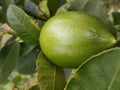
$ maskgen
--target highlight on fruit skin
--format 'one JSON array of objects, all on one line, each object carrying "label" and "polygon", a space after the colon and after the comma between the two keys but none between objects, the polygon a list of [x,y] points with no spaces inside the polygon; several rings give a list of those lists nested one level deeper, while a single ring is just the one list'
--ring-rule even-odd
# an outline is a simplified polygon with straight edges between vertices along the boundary
[{"label": "highlight on fruit skin", "polygon": [[44,25],[41,31],[39,39],[40,45],[41,48],[43,52],[51,62],[62,67],[75,68],[77,67],[89,58],[94,55],[102,51],[110,48],[113,47],[116,42],[116,38],[112,35],[106,26],[105,26],[103,22],[96,17],[86,13],[85,12],[71,11],[72,12],[61,13],[63,14],[56,15],[49,19]]}]

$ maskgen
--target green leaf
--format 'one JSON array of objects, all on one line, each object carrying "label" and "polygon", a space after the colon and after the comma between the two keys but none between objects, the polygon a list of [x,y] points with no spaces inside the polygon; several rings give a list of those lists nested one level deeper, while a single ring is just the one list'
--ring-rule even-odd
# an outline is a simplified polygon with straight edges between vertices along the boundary
[{"label": "green leaf", "polygon": [[7,21],[7,19],[6,15],[7,9],[10,4],[14,4],[14,1],[12,0],[1,0],[2,8],[3,18],[4,16],[5,21]]},{"label": "green leaf", "polygon": [[37,85],[35,85],[30,88],[28,89],[31,90],[40,90],[39,86]]},{"label": "green leaf", "polygon": [[29,0],[35,3],[37,5],[41,2],[39,1],[44,1],[42,0]]},{"label": "green leaf", "polygon": [[120,30],[120,25],[116,25],[115,27],[119,32]]},{"label": "green leaf", "polygon": [[17,35],[26,42],[32,45],[34,44],[38,44],[38,39],[40,30],[39,29],[39,28],[29,16],[21,9],[14,5],[10,5],[7,11],[7,18],[10,25],[12,29],[16,31]]},{"label": "green leaf", "polygon": [[113,12],[112,15],[113,17],[113,21],[115,25],[116,25],[120,24],[120,13],[118,12]]},{"label": "green leaf", "polygon": [[66,90],[120,90],[120,61],[120,48],[113,48],[115,49],[108,50],[103,52],[98,55],[93,57],[79,67],[77,71],[73,74],[73,79],[72,77],[68,84],[66,88]]},{"label": "green leaf", "polygon": [[70,8],[68,9],[71,10],[75,10],[79,11],[83,10],[85,6],[89,1],[90,0],[74,0],[71,4]]},{"label": "green leaf", "polygon": [[[112,14],[113,18],[113,22],[115,26],[116,30],[118,30],[120,32],[120,13],[118,12],[113,12]],[[117,37],[118,39],[119,41],[120,39],[120,34],[119,32]]]},{"label": "green leaf", "polygon": [[4,21],[2,10],[2,7],[0,5],[0,23],[3,23]]},{"label": "green leaf", "polygon": [[26,10],[29,14],[38,18],[43,18],[42,15],[42,14],[39,9],[37,5],[34,3],[29,1],[25,1],[25,8],[24,6],[25,12]]},{"label": "green leaf", "polygon": [[66,79],[68,79],[70,77],[72,70],[73,69],[67,68],[64,69]]},{"label": "green leaf", "polygon": [[37,59],[37,66],[38,64],[37,68],[38,76],[38,80],[40,88],[40,90],[63,90],[66,83],[66,79],[65,78],[63,69],[55,65],[48,61],[48,59],[44,56],[42,52],[40,52]]},{"label": "green leaf", "polygon": [[4,84],[0,85],[0,90],[12,90],[14,86],[14,84],[8,83],[9,84]]},{"label": "green leaf", "polygon": [[104,19],[107,19],[107,15],[104,11],[103,13],[103,6],[101,2],[101,0],[74,0],[71,5],[69,9],[70,11],[73,10],[80,11],[84,11],[96,16],[100,18],[104,21]]},{"label": "green leaf", "polygon": [[25,0],[14,0],[17,6],[18,5],[24,6],[24,4]]},{"label": "green leaf", "polygon": [[0,48],[1,50],[2,42],[2,36],[0,34]]},{"label": "green leaf", "polygon": [[[31,74],[35,73],[36,63],[36,59],[38,54],[40,50],[39,51],[39,47],[35,47],[30,51],[27,49],[29,52],[25,54],[25,53],[20,56],[20,60],[18,61],[16,69],[17,69],[19,73],[24,74]],[[23,48],[22,46],[21,48]],[[30,47],[30,46],[29,45],[29,47]]]},{"label": "green leaf", "polygon": [[16,66],[17,60],[18,62],[19,54],[19,50],[20,46],[19,48],[19,43],[15,42],[13,43],[12,43],[8,45],[1,49],[0,54],[0,83],[3,83],[8,77],[14,69]]},{"label": "green leaf", "polygon": [[24,42],[20,43],[20,57],[27,55],[37,46],[35,45],[30,45]]},{"label": "green leaf", "polygon": [[[65,3],[67,2],[64,0],[48,0],[47,5],[49,9],[51,17],[52,16],[56,13],[56,12],[59,7]],[[53,4],[53,2],[54,2],[54,3]]]},{"label": "green leaf", "polygon": [[48,19],[50,18],[50,14],[47,4],[47,0],[42,0],[41,2],[40,0],[39,6],[40,10],[44,13],[44,18],[45,16],[47,20]]},{"label": "green leaf", "polygon": [[16,84],[22,80],[22,79],[21,75],[17,75],[13,78],[12,82],[15,84]]}]

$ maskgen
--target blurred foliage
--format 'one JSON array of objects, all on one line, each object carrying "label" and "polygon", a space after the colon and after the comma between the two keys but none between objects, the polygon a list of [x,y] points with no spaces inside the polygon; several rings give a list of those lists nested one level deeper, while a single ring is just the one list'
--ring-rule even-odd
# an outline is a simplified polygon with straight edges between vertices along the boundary
[{"label": "blurred foliage", "polygon": [[[28,31],[30,27],[31,24],[33,28],[39,28],[39,31],[47,20],[51,17],[57,14],[69,11],[84,11],[96,16],[102,20],[112,31],[110,31],[114,33],[114,29],[120,30],[120,0],[0,0],[0,63],[0,82],[1,82],[0,86],[0,90],[39,90],[37,79],[36,64],[36,59],[38,54],[40,50],[39,43],[37,43],[34,45],[32,45],[26,42],[26,38],[30,38],[34,32],[32,28],[30,31],[31,34],[29,35]],[[71,69],[64,69],[65,75],[68,80],[71,75]],[[19,8],[12,8],[11,11],[7,8],[12,4],[18,7]],[[6,17],[11,17],[9,21],[9,24],[8,22],[8,18]],[[20,31],[16,32],[17,29],[18,31],[18,26]],[[9,59],[5,59],[8,55]],[[15,58],[18,58],[20,60],[15,60]],[[7,63],[7,65],[2,65],[4,64],[2,63]],[[20,54],[18,55],[15,57],[15,54]],[[21,36],[22,35],[25,37],[21,38]],[[13,17],[14,14],[17,17]],[[2,81],[2,76],[4,77]],[[5,14],[8,13],[8,16]],[[18,19],[20,20],[18,22],[17,18]],[[19,36],[18,32],[20,32]],[[12,65],[9,63],[13,63]],[[23,31],[26,30],[26,32]],[[33,35],[36,36],[36,35],[37,34]],[[14,43],[17,42],[17,44]],[[27,16],[28,18],[25,17]],[[6,70],[8,69],[9,71]]]}]

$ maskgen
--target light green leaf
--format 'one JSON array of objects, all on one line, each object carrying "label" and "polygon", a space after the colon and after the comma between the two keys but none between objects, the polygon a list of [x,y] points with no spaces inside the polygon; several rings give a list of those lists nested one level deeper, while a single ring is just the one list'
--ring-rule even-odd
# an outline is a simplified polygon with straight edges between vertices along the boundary
[{"label": "light green leaf", "polygon": [[55,65],[48,61],[48,59],[44,56],[42,52],[40,52],[37,59],[37,66],[38,64],[37,68],[38,76],[38,80],[40,88],[40,90],[63,90],[66,83],[66,80],[64,74],[63,69]]},{"label": "light green leaf", "polygon": [[7,18],[10,25],[12,29],[16,31],[17,35],[26,42],[32,45],[33,44],[38,44],[38,39],[40,30],[39,29],[39,28],[29,16],[21,9],[14,5],[10,5],[7,11]]},{"label": "light green leaf", "polygon": [[[12,80],[13,83],[16,84],[22,80],[22,76],[20,75],[16,75]],[[11,73],[13,74],[11,76],[14,74],[15,75],[15,73]]]},{"label": "light green leaf", "polygon": [[16,66],[17,60],[18,62],[19,54],[19,50],[20,46],[19,48],[19,43],[15,42],[13,43],[12,43],[9,45],[8,45],[1,49],[0,54],[0,83],[3,83],[8,77],[14,69]]},{"label": "light green leaf", "polygon": [[120,25],[115,25],[115,27],[119,32],[120,30]]},{"label": "light green leaf", "polygon": [[46,16],[46,19],[49,19],[50,15],[50,14],[47,4],[47,0],[41,0],[39,4],[39,5],[40,10],[45,14],[43,14],[45,18]]},{"label": "light green leaf", "polygon": [[120,82],[120,48],[116,48],[106,51],[104,51],[104,52],[98,55],[93,57],[85,63],[79,67],[79,68],[73,75],[73,79],[72,77],[68,84],[66,88],[66,90],[120,90],[120,84],[119,86]]}]

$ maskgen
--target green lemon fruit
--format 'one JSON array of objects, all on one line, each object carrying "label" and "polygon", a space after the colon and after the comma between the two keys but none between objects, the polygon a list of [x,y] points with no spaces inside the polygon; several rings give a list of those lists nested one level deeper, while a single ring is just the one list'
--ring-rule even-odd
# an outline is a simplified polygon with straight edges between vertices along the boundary
[{"label": "green lemon fruit", "polygon": [[108,29],[99,19],[94,16],[91,15],[84,12],[70,11],[72,12],[68,12],[53,16],[53,17],[46,22],[41,31],[39,39],[41,48],[43,52],[47,57],[48,59],[57,65],[64,67],[75,68],[79,66],[82,63],[93,55],[94,55],[102,51],[103,50],[110,48],[116,43],[116,40],[114,36],[110,33]]}]

